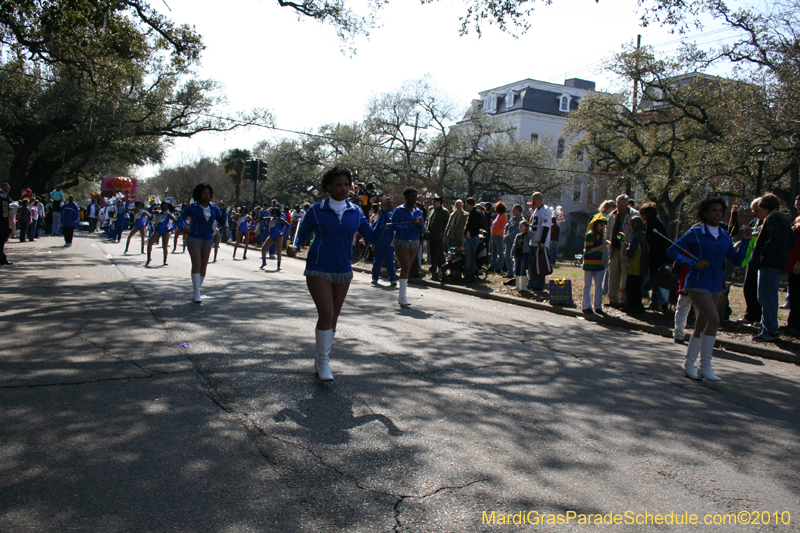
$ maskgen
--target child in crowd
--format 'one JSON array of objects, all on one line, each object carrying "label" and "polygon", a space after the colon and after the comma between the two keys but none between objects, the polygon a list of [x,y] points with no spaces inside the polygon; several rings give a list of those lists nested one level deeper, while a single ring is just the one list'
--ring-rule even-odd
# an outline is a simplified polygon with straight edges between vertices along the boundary
[{"label": "child in crowd", "polygon": [[628,314],[634,314],[643,313],[645,310],[642,304],[642,286],[644,273],[648,271],[648,256],[649,252],[648,245],[644,229],[644,222],[642,218],[638,216],[631,217],[630,223],[633,234],[630,242],[627,246],[626,253],[629,259],[628,268],[628,276],[626,285],[627,301],[627,306],[625,310]]},{"label": "child in crowd", "polygon": [[515,268],[516,286],[518,292],[527,291],[528,275],[530,272],[530,245],[528,237],[529,222],[523,219],[519,224],[519,232],[516,236],[512,248],[512,257],[514,260]]},{"label": "child in crowd", "polygon": [[[602,304],[602,282],[605,271],[603,259],[603,251],[605,247],[605,240],[604,233],[607,222],[607,218],[598,212],[589,223],[585,238],[583,264],[584,276],[584,284],[582,300],[582,309],[585,314],[595,313],[603,315]],[[594,312],[592,308],[591,290],[594,282]]]}]

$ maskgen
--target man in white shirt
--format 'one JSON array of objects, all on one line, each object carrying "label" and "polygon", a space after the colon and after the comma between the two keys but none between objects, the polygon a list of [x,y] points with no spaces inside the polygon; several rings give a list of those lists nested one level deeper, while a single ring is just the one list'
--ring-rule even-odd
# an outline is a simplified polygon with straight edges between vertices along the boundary
[{"label": "man in white shirt", "polygon": [[[531,259],[535,267],[538,255],[547,253],[547,249],[550,243],[550,232],[553,216],[552,209],[544,204],[543,199],[543,194],[540,192],[534,192],[531,197],[531,208],[532,212],[530,220],[529,239],[529,244],[531,248]],[[544,291],[545,287],[545,280],[546,276],[535,276],[536,269],[532,267],[528,290],[535,291]]]},{"label": "man in white shirt", "polygon": [[9,224],[11,228],[11,232],[8,239],[17,239],[16,230],[16,218],[19,207],[19,201],[12,201],[9,205]]}]

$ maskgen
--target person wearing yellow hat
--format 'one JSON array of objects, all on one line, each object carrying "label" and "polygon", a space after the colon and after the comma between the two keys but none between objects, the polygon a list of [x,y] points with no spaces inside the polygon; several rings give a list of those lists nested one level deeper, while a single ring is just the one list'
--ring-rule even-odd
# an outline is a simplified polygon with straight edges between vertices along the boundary
[{"label": "person wearing yellow hat", "polygon": [[[589,222],[585,238],[583,264],[584,276],[584,284],[582,300],[582,311],[586,314],[596,313],[602,315],[602,283],[605,270],[603,259],[603,250],[605,246],[605,228],[607,224],[607,218],[598,212]],[[592,284],[594,284],[594,310],[593,312],[591,296]]]}]

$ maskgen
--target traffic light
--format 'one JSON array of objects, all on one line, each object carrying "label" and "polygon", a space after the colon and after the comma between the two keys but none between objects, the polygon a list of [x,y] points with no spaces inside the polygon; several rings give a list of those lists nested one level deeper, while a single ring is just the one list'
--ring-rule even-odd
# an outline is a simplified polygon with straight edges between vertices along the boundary
[{"label": "traffic light", "polygon": [[268,163],[263,161],[258,160],[260,164],[259,166],[258,175],[258,179],[261,180],[265,180],[267,179],[268,167]]},{"label": "traffic light", "polygon": [[245,162],[245,169],[244,178],[250,180],[255,180],[258,174],[258,160],[249,160]]}]

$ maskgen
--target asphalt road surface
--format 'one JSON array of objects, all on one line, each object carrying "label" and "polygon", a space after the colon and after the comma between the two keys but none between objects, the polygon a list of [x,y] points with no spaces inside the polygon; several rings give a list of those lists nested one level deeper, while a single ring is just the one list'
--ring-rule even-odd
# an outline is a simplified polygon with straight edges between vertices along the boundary
[{"label": "asphalt road surface", "polygon": [[67,249],[59,237],[6,246],[14,267],[0,267],[0,531],[184,532],[315,531],[379,532],[586,531],[800,531],[800,369],[794,365],[715,351],[714,367],[723,383],[693,382],[680,375],[684,347],[663,338],[431,288],[408,287],[412,308],[400,309],[395,288],[371,285],[369,275],[356,273],[341,315],[331,357],[335,383],[322,385],[313,375],[315,309],[306,289],[302,261],[285,258],[279,273],[273,260],[261,271],[259,254],[251,249],[248,261],[232,260],[230,247],[223,246],[204,283],[202,305],[192,304],[189,254],[172,254],[163,268],[159,249],[150,268],[139,253],[123,255],[124,246],[83,234]]}]

